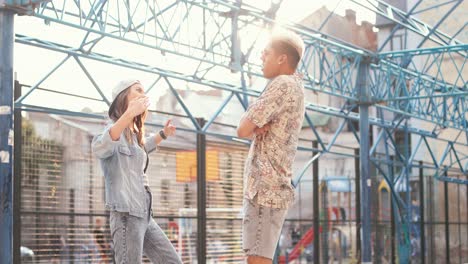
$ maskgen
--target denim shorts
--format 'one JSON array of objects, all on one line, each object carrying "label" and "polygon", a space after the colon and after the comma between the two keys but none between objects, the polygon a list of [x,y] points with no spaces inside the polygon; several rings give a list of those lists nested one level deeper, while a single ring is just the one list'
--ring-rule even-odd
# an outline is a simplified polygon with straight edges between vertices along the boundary
[{"label": "denim shorts", "polygon": [[257,203],[256,197],[252,200],[244,199],[243,210],[244,211],[242,233],[243,247],[244,251],[247,256],[261,256],[269,259],[273,259],[279,239],[284,221],[287,213],[287,209],[279,209],[262,206]]}]

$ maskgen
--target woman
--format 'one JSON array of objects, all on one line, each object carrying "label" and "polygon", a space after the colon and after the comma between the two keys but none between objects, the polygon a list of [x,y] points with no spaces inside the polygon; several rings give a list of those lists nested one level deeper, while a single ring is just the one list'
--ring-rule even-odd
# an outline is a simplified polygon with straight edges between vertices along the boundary
[{"label": "woman", "polygon": [[182,263],[180,258],[171,243],[152,217],[152,195],[149,188],[148,178],[145,172],[148,164],[148,153],[156,149],[158,144],[169,136],[173,136],[176,129],[169,119],[164,127],[157,135],[145,138],[144,134],[145,130],[144,124],[147,114],[147,109],[150,101],[144,92],[144,88],[138,80],[126,80],[118,83],[112,92],[112,103],[107,113],[112,121],[110,125],[105,128],[103,132],[95,137],[92,144],[93,151],[100,161],[105,179],[105,187],[106,207],[110,212],[110,226],[114,247],[116,263],[127,263],[132,264],[141,263],[143,250],[148,258],[154,263]]}]

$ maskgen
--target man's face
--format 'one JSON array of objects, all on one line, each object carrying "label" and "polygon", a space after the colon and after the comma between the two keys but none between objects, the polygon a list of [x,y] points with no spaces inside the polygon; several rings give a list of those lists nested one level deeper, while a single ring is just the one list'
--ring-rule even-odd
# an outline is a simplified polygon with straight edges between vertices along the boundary
[{"label": "man's face", "polygon": [[274,78],[280,74],[280,67],[281,65],[279,64],[280,60],[279,57],[281,56],[277,54],[277,53],[272,47],[270,42],[265,48],[262,53],[261,58],[263,65],[262,72],[263,70],[263,76],[268,79]]}]

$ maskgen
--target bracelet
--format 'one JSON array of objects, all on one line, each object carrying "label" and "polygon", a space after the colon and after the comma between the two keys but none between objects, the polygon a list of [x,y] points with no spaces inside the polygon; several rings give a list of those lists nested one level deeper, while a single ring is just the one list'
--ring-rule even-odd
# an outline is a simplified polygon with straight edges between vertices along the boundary
[{"label": "bracelet", "polygon": [[162,129],[161,131],[160,129],[159,134],[164,141],[165,139],[166,141],[167,137]]}]

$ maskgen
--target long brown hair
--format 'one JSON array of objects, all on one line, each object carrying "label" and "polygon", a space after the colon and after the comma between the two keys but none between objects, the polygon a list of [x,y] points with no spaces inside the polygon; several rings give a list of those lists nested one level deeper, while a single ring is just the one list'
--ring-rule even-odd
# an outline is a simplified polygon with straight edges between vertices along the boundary
[{"label": "long brown hair", "polygon": [[[130,88],[127,88],[118,95],[113,102],[109,111],[109,118],[115,122],[124,114],[128,107],[127,97],[130,92]],[[145,128],[144,124],[147,116],[148,111],[146,109],[143,113],[135,117],[133,121],[133,126],[137,128],[137,139],[138,143],[142,148],[144,145],[144,138]],[[131,135],[131,131],[129,128],[125,128],[124,133],[126,138],[128,142],[133,142],[133,138]]]}]

